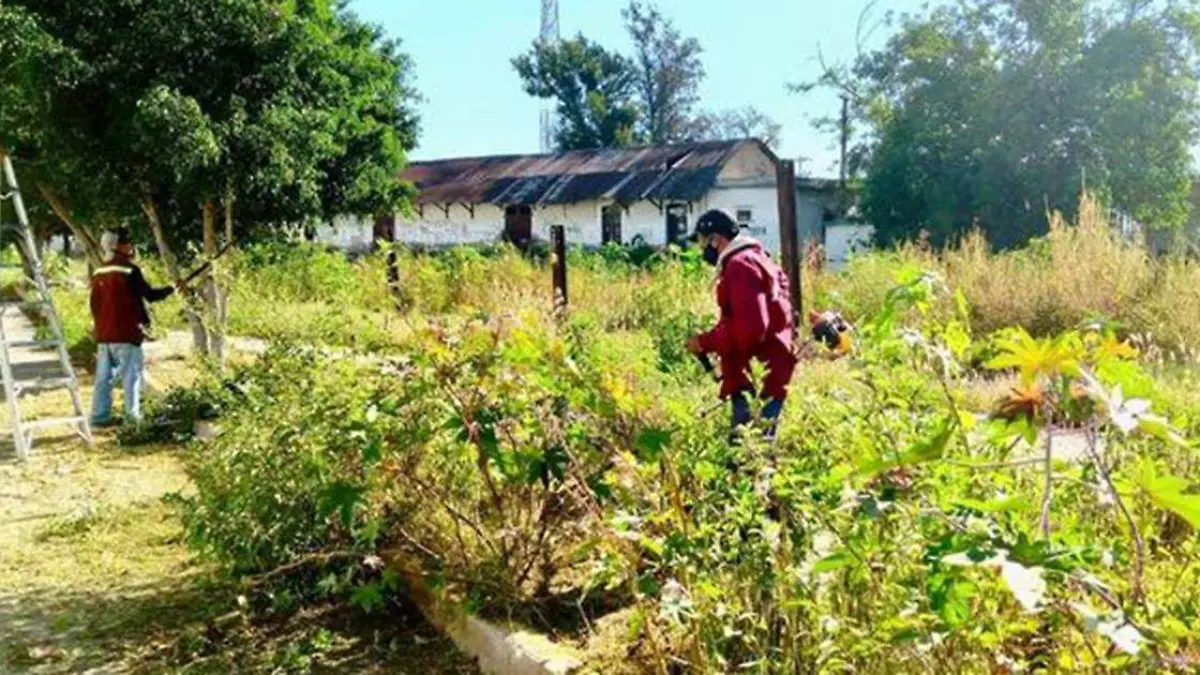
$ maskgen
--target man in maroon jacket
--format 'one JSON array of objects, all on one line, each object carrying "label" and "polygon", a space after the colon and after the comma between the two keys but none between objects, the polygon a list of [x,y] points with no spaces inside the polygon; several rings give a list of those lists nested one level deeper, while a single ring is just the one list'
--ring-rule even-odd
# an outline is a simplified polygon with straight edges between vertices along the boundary
[{"label": "man in maroon jacket", "polygon": [[100,241],[105,264],[94,271],[91,278],[90,306],[94,321],[94,338],[97,343],[97,364],[91,423],[96,427],[111,426],[112,390],[118,376],[122,379],[125,395],[124,404],[127,423],[140,420],[140,394],[143,366],[142,344],[151,319],[145,303],[163,300],[175,291],[170,287],[155,289],[148,284],[141,271],[133,262],[135,251],[125,229],[114,232],[106,232]]},{"label": "man in maroon jacket", "polygon": [[[699,218],[694,235],[704,247],[704,258],[718,269],[716,295],[720,313],[719,321],[713,329],[691,339],[687,346],[694,355],[714,353],[720,357],[721,398],[732,400],[732,421],[735,428],[752,421],[749,398],[757,394],[765,402],[761,412],[762,419],[768,423],[767,436],[772,438],[797,361],[793,347],[795,329],[787,277],[758,242],[740,233],[737,223],[725,212],[711,209]],[[760,391],[756,392],[750,374],[751,359],[765,363],[766,375]]]}]

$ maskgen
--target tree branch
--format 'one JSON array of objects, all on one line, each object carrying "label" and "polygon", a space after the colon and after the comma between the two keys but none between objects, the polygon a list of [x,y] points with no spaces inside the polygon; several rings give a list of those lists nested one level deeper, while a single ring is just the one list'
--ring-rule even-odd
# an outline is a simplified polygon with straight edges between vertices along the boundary
[{"label": "tree branch", "polygon": [[67,227],[76,238],[84,244],[85,252],[93,266],[100,266],[102,262],[99,244],[93,234],[86,228],[74,222],[69,210],[58,193],[49,186],[41,182],[37,182],[36,186],[43,197],[57,216]]},{"label": "tree branch", "polygon": [[1087,431],[1087,451],[1096,469],[1105,483],[1131,531],[1135,545],[1135,553],[1133,581],[1133,591],[1135,600],[1140,603],[1144,603],[1143,579],[1145,559],[1145,543],[1138,527],[1113,481],[1109,470],[1102,460],[1096,449],[1096,430],[1094,425]]}]

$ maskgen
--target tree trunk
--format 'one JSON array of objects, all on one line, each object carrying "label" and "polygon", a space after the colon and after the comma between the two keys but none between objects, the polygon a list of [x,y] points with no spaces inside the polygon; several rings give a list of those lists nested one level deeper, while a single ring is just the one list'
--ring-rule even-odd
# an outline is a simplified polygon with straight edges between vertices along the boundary
[{"label": "tree trunk", "polygon": [[[144,190],[142,198],[142,208],[148,220],[162,261],[169,276],[177,286],[182,284],[182,278],[177,261],[165,237],[159,215],[152,196]],[[201,356],[208,356],[210,352],[207,331],[204,325],[201,311],[196,308],[190,299],[184,298],[185,313],[192,331],[194,342],[194,348]]]},{"label": "tree trunk", "polygon": [[67,207],[60,196],[50,187],[39,182],[37,186],[43,197],[51,207],[54,212],[70,231],[72,235],[81,242],[91,267],[96,267],[102,265],[102,257],[98,242],[94,235],[86,228],[74,222]]},{"label": "tree trunk", "polygon": [[[226,360],[225,329],[225,294],[220,285],[217,255],[218,247],[216,224],[216,205],[212,200],[205,202],[203,209],[203,234],[204,254],[210,263],[209,271],[205,274],[203,295],[209,311],[209,319],[208,332],[210,355],[215,358],[220,368],[224,368]],[[230,212],[227,206],[226,211],[228,229]]]},{"label": "tree trunk", "polygon": [[232,248],[234,242],[233,219],[233,214],[234,196],[232,182],[227,182],[224,204],[225,214],[225,245]]}]

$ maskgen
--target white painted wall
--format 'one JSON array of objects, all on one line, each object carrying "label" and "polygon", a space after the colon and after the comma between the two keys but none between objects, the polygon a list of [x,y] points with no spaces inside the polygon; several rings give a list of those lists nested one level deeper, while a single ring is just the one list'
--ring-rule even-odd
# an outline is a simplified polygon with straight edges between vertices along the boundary
[{"label": "white painted wall", "polygon": [[398,213],[395,222],[395,240],[405,243],[428,246],[487,243],[498,241],[503,232],[504,220],[504,210],[494,205],[486,204],[475,205],[474,214],[460,203],[449,206],[448,212],[435,205],[425,205],[420,213],[414,212],[411,220]]},{"label": "white painted wall", "polygon": [[[422,215],[414,212],[412,220],[398,214],[396,218],[396,240],[409,244],[429,246],[492,243],[500,240],[504,227],[504,209],[494,205],[476,205],[473,216],[465,206],[457,204],[449,207],[449,216],[438,206],[426,205]],[[776,256],[780,249],[777,197],[773,187],[727,187],[717,186],[701,200],[692,204],[688,217],[689,233],[700,213],[711,208],[726,209],[735,216],[739,210],[750,209],[751,221],[746,233],[762,242]],[[601,207],[609,202],[589,201],[573,204],[547,206],[533,210],[533,233],[536,239],[549,241],[550,225],[565,225],[568,245],[601,246]],[[635,203],[622,212],[622,242],[629,245],[639,234],[649,245],[660,246],[666,244],[666,215],[649,201]],[[830,268],[842,269],[853,253],[870,248],[874,232],[872,226],[830,223],[826,228],[825,251]],[[373,235],[373,219],[345,216],[317,229],[317,240],[347,250],[358,251],[370,249]],[[800,199],[798,203],[798,220],[819,215],[820,201]]]},{"label": "white painted wall", "polygon": [[[399,214],[396,219],[396,240],[405,243],[432,246],[498,242],[504,230],[504,208],[492,205],[476,205],[474,217],[465,206],[455,204],[449,208],[449,219],[439,206],[425,205],[422,215],[415,212],[410,220]],[[533,213],[533,234],[535,238],[549,241],[551,225],[565,225],[568,244],[599,246],[602,240],[601,209],[608,201],[594,200],[580,203],[551,205],[536,208]],[[660,246],[666,244],[666,214],[648,201],[633,203],[622,214],[622,241],[629,245],[638,234],[650,245]],[[689,216],[689,228],[698,213],[693,204],[693,211]]]},{"label": "white painted wall", "polygon": [[704,201],[704,207],[701,211],[711,208],[727,209],[735,218],[739,209],[748,209],[752,212],[750,226],[743,231],[763,243],[766,248],[776,254],[780,251],[780,239],[777,192],[774,186],[769,187],[718,187],[709,192]]},{"label": "white painted wall", "polygon": [[[565,225],[568,245],[578,244],[598,247],[602,242],[601,212],[603,207],[611,203],[606,201],[590,201],[573,204],[552,205],[536,210],[534,216],[534,236],[549,241],[551,225]],[[624,244],[632,243],[640,235],[648,245],[660,246],[666,244],[666,215],[649,201],[637,202],[622,210],[621,237]]]},{"label": "white painted wall", "polygon": [[362,251],[370,249],[373,241],[373,219],[363,218],[355,216],[339,216],[331,223],[318,226],[315,233],[317,241],[345,250],[354,251]]},{"label": "white painted wall", "polygon": [[855,253],[870,249],[874,235],[874,228],[869,225],[861,225],[846,223],[830,223],[826,229],[826,257],[830,267],[836,270],[841,270]]}]

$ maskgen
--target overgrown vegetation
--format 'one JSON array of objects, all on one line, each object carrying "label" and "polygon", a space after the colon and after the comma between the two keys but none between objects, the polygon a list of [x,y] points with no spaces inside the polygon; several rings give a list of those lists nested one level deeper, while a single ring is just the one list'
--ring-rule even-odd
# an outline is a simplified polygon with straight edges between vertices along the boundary
[{"label": "overgrown vegetation", "polygon": [[[188,396],[220,411],[221,434],[188,455],[195,493],[179,500],[190,543],[231,571],[296,598],[339,597],[372,612],[414,581],[459,598],[474,611],[518,617],[588,650],[594,669],[613,671],[887,672],[1114,671],[1131,667],[1191,673],[1199,656],[1194,526],[1200,523],[1199,476],[1188,439],[1200,437],[1196,370],[1160,345],[1187,342],[1186,328],[1142,339],[1140,352],[1125,338],[1149,332],[1148,316],[1174,327],[1199,304],[1186,294],[1156,305],[1156,292],[1193,288],[1194,262],[1152,259],[1085,220],[1024,251],[992,255],[976,239],[940,255],[914,248],[860,258],[848,274],[815,277],[818,301],[854,310],[859,350],[846,362],[803,367],[776,446],[728,446],[725,413],[712,411],[713,387],[677,345],[710,318],[708,274],[690,253],[668,253],[646,264],[572,253],[572,314],[564,324],[554,320],[546,268],[503,249],[402,256],[404,313],[396,312],[378,256],[351,263],[315,249],[258,249],[239,254],[240,278],[267,277],[281,314],[290,302],[377,310],[385,347],[353,358],[289,341]],[[1008,294],[991,287],[997,272],[1011,275]]]}]

